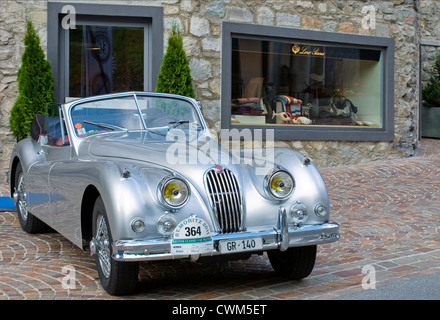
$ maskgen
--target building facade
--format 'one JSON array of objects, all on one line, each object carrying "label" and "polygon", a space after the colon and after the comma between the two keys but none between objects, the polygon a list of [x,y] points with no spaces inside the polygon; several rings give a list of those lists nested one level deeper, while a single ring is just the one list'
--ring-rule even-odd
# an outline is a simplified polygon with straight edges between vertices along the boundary
[{"label": "building facade", "polygon": [[440,1],[398,0],[374,1],[350,1],[328,0],[311,1],[289,0],[101,0],[93,1],[35,0],[31,1],[7,0],[0,2],[0,170],[6,173],[10,151],[16,143],[9,130],[9,114],[17,96],[17,73],[20,67],[27,19],[34,23],[53,70],[58,103],[73,98],[115,92],[138,90],[154,91],[168,36],[174,24],[180,29],[202,111],[210,127],[219,134],[222,130],[254,133],[258,130],[270,129],[276,146],[292,148],[308,154],[318,166],[323,167],[412,156],[416,153],[420,139],[421,82],[429,80],[428,71],[440,49]]}]

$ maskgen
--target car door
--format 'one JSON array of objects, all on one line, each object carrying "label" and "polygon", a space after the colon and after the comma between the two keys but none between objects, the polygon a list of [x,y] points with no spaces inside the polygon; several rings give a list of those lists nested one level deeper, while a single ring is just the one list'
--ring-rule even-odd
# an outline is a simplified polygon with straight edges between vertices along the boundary
[{"label": "car door", "polygon": [[53,216],[56,209],[55,204],[61,196],[51,183],[50,173],[56,163],[68,161],[71,157],[71,148],[65,128],[64,120],[61,112],[60,106],[54,104],[50,104],[44,117],[45,128],[40,135],[36,150],[39,160],[31,165],[28,172],[28,191],[27,196],[28,206],[28,210],[47,224],[53,227]]}]

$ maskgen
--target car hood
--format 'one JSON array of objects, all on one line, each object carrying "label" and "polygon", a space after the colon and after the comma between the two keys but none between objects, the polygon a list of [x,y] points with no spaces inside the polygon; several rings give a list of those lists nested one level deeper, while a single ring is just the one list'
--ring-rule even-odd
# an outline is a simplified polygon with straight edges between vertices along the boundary
[{"label": "car hood", "polygon": [[232,155],[219,145],[218,141],[208,137],[190,142],[180,141],[166,141],[166,139],[155,141],[149,141],[145,139],[142,134],[127,134],[119,135],[100,136],[90,140],[88,149],[90,154],[95,157],[106,157],[123,159],[146,162],[166,167],[175,167],[179,165],[210,166],[222,163],[232,163]]}]

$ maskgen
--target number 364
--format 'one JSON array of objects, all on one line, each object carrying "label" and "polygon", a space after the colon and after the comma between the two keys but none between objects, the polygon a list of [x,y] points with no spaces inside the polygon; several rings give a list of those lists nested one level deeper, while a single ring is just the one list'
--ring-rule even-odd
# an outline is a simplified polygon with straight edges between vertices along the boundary
[{"label": "number 364", "polygon": [[185,230],[185,235],[186,237],[193,236],[201,235],[201,227],[199,226],[197,227],[186,227]]}]

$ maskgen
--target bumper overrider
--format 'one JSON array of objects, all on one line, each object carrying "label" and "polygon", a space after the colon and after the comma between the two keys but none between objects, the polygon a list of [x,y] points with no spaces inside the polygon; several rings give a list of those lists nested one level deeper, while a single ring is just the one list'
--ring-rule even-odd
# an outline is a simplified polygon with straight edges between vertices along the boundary
[{"label": "bumper overrider", "polygon": [[334,242],[339,239],[339,224],[335,223],[325,223],[318,225],[313,225],[289,226],[287,222],[285,211],[280,213],[280,217],[277,227],[258,228],[260,230],[249,230],[237,233],[223,234],[217,234],[193,240],[194,249],[180,250],[176,250],[176,240],[171,237],[167,239],[163,238],[158,239],[138,240],[119,240],[112,243],[113,258],[118,261],[151,261],[181,259],[187,259],[196,260],[201,257],[247,252],[258,252],[270,250],[279,250],[284,251],[291,247],[295,247],[316,245]]}]

